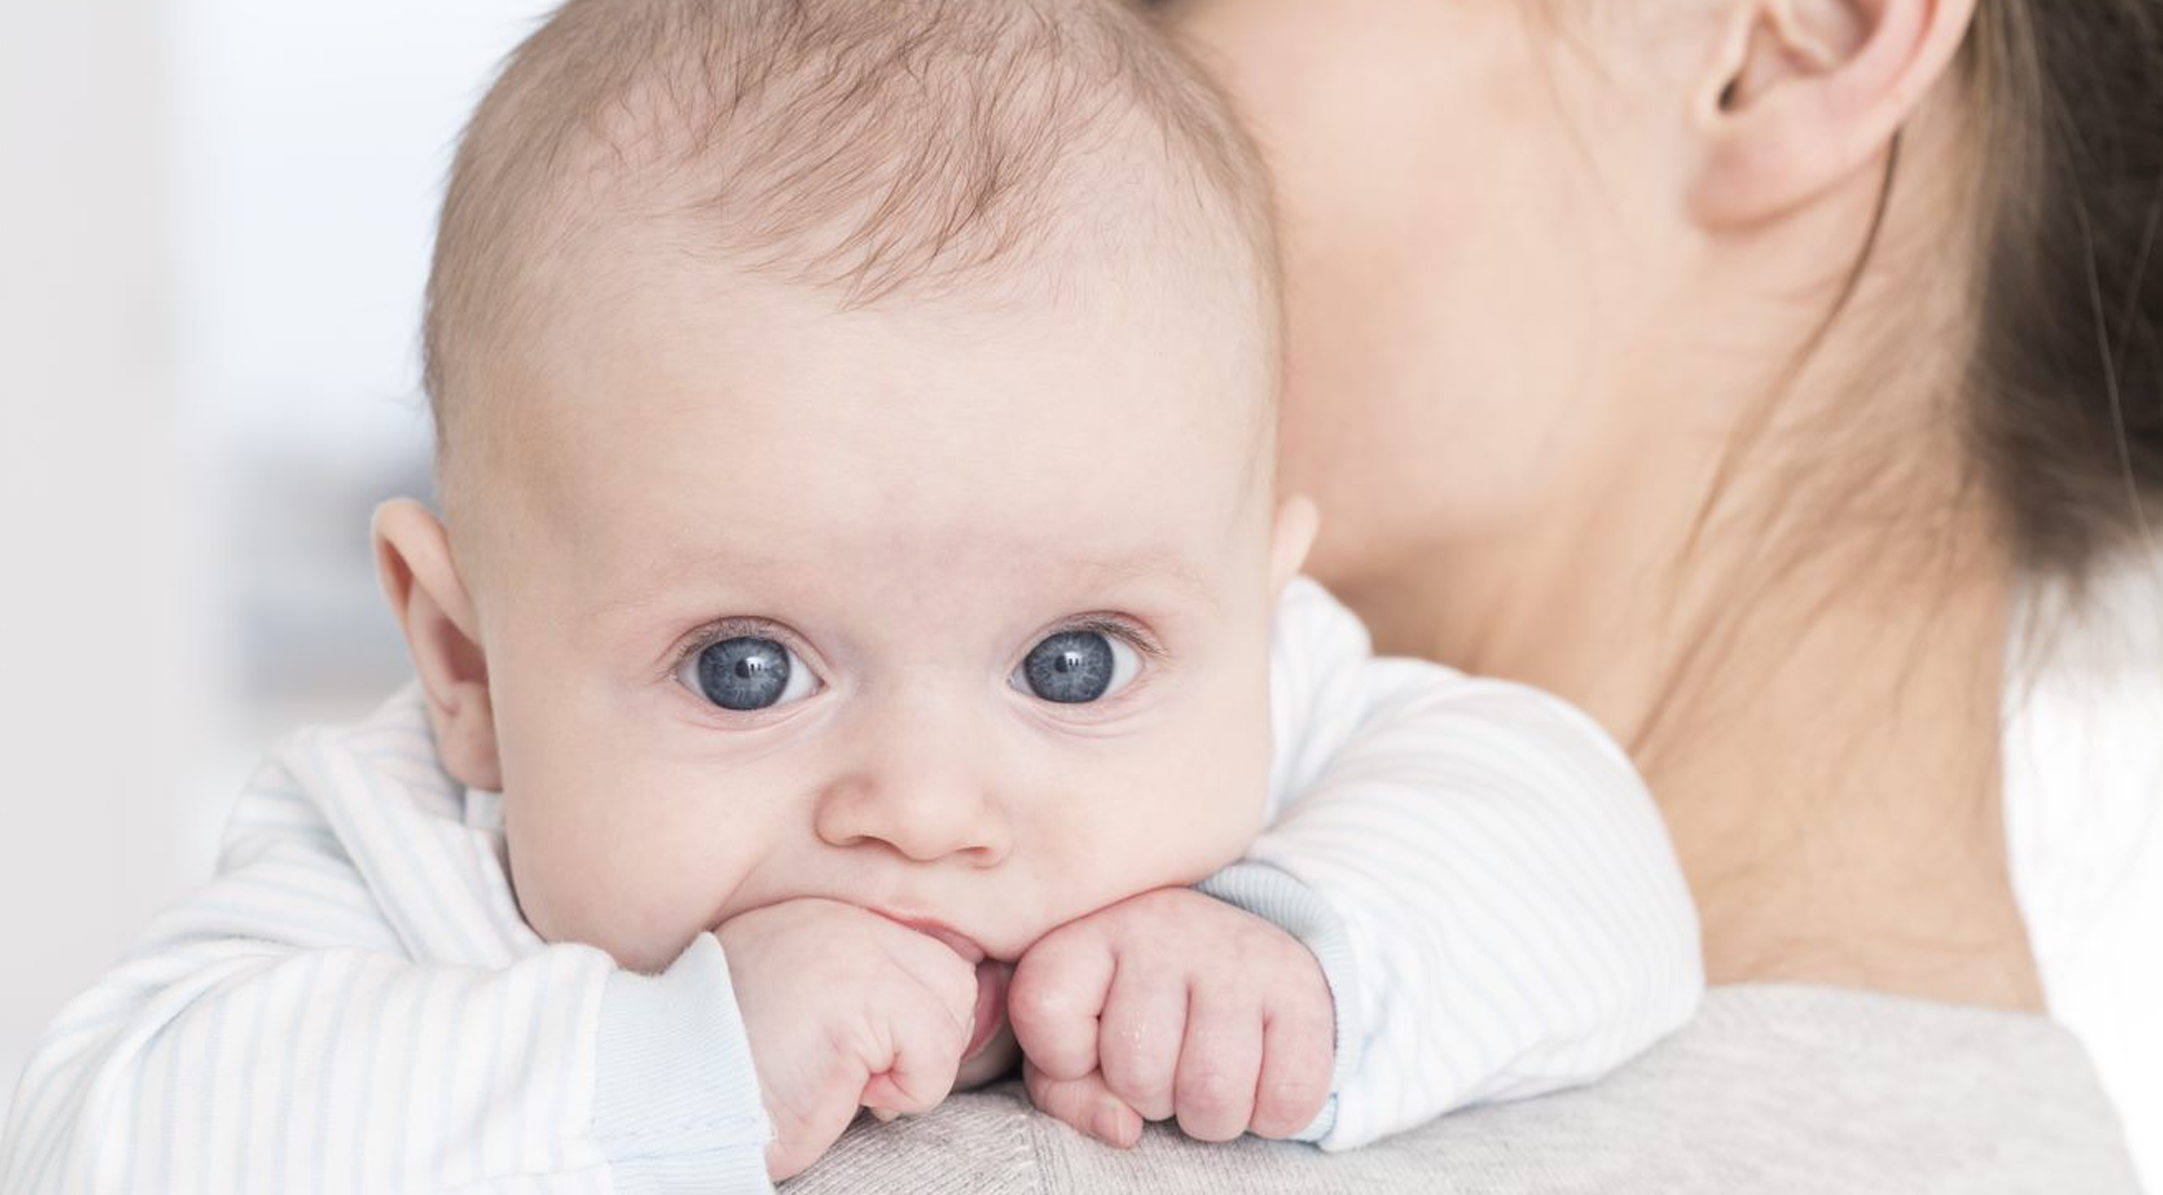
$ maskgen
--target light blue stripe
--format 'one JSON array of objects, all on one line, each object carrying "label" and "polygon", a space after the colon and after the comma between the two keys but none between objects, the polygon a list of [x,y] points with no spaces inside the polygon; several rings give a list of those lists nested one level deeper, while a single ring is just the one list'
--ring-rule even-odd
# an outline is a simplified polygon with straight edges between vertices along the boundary
[{"label": "light blue stripe", "polygon": [[[444,973],[434,969],[424,969],[418,972],[419,982],[412,985],[413,1007],[409,1016],[398,1018],[410,1025],[411,1030],[399,1055],[404,1064],[402,1076],[395,1090],[412,1091],[422,1079],[419,1054],[416,1048],[433,995],[433,990]],[[392,1117],[392,1147],[389,1154],[402,1175],[406,1152],[407,1118],[403,1116]],[[400,991],[408,990],[402,984]]]},{"label": "light blue stripe", "polygon": [[[217,1086],[214,1082],[205,1085],[201,1114],[204,1124],[199,1173],[199,1190],[209,1192],[219,1189],[214,1182],[214,1164],[217,1157],[219,1114],[224,1110],[218,1097]],[[214,989],[206,998],[215,1002],[206,1038],[206,1057],[214,1060],[224,1058],[225,1040],[232,996]],[[212,1075],[216,1075],[217,1067],[215,1060],[211,1064]],[[134,1189],[131,1175],[130,1190]]]},{"label": "light blue stripe", "polygon": [[[1490,930],[1502,938],[1490,946],[1502,968],[1514,972],[1520,967],[1499,962],[1503,955],[1496,947],[1504,942],[1514,945],[1537,975],[1526,977],[1536,980],[1550,999],[1542,1002],[1552,1009],[1556,998],[1563,1002],[1559,1012],[1575,1012],[1569,993],[1594,991],[1597,980],[1574,951],[1559,952],[1526,947],[1525,918],[1531,918],[1535,932],[1567,911],[1556,904],[1554,894],[1541,891],[1548,869],[1527,865],[1540,849],[1540,839],[1524,822],[1498,815],[1503,811],[1472,806],[1465,810],[1467,822],[1478,821],[1485,849],[1460,852],[1458,862],[1466,871],[1484,874],[1487,880],[1475,886],[1489,895],[1489,908],[1494,917]],[[1531,817],[1545,817],[1547,803],[1534,799],[1515,802],[1516,808],[1509,811]],[[1563,955],[1558,963],[1571,973],[1565,976],[1554,971],[1557,952]]]},{"label": "light blue stripe", "polygon": [[[566,1005],[551,1017],[537,1018],[536,1025],[542,1032],[554,1030],[558,1026],[584,1028],[576,1018],[584,1015],[583,999],[575,1006],[568,1002],[584,995],[578,989],[560,982],[556,971],[569,964],[563,954],[550,951],[542,964],[548,981],[542,989],[541,1006],[546,1009],[549,995],[559,993]],[[551,1151],[550,1166],[559,1168],[563,1163],[563,1141],[586,1128],[571,1124],[572,1085],[558,1076],[555,1105],[548,1134],[556,1147]],[[592,1014],[598,1021],[599,1011],[597,1007]]]},{"label": "light blue stripe", "polygon": [[[370,1044],[369,1058],[355,1076],[355,1085],[360,1097],[363,1122],[357,1135],[361,1156],[383,1155],[384,1151],[376,1147],[384,1119],[375,1115],[379,1089],[376,1084],[379,1063],[390,1049],[385,1026],[402,984],[393,980],[381,980],[363,1003],[358,1027],[360,1039]],[[363,1172],[356,1175],[361,1189],[368,1190],[379,1185],[376,1176]],[[394,1165],[390,1174],[400,1174]],[[402,1121],[402,1116],[387,1119]]]},{"label": "light blue stripe", "polygon": [[[221,902],[202,900],[187,906],[183,912],[203,911],[226,920],[196,927],[180,920],[179,928],[188,932],[161,935],[160,944],[175,947],[209,946],[238,936],[270,946],[279,945],[300,949],[309,940],[326,935],[338,941],[358,942],[371,940],[398,945],[382,922],[365,917],[360,911],[326,899],[313,899],[296,892],[276,891],[267,894],[279,900],[316,905],[322,912],[335,915],[325,920],[292,919],[273,927],[265,924],[267,917],[258,917],[253,924],[234,920],[246,910]],[[285,939],[272,939],[263,932],[272,927],[284,934]],[[330,933],[342,928],[348,932]]]},{"label": "light blue stripe", "polygon": [[316,1172],[311,1190],[321,1192],[330,1190],[328,1168],[329,1163],[328,1142],[331,1117],[336,1113],[334,1097],[337,1087],[339,1059],[346,1035],[343,1031],[358,991],[368,979],[365,969],[354,967],[354,973],[340,983],[337,1008],[330,1019],[331,1032],[323,1055],[321,1081],[314,1085],[321,1094],[315,1134]]},{"label": "light blue stripe", "polygon": [[[505,1070],[507,1024],[511,1015],[511,989],[507,982],[499,980],[494,986],[493,999],[489,1017],[493,1024],[484,1075],[496,1075]],[[511,1167],[522,1167],[525,1161],[523,1150],[524,1134],[524,1101],[514,1097],[508,1102],[516,1117],[502,1134],[511,1152],[509,1160],[483,1156],[483,1168],[506,1173]],[[530,1079],[530,1074],[521,1077]]]},{"label": "light blue stripe", "polygon": [[[396,923],[400,936],[418,960],[434,962],[449,959],[472,959],[483,957],[453,919],[431,926],[411,925],[401,921]],[[434,873],[421,867],[411,853],[397,852],[394,861],[411,887],[427,892],[429,908],[448,911],[457,907]],[[390,828],[381,818],[391,807],[396,793],[386,791],[386,784],[381,777],[363,771],[360,778],[368,790],[364,799],[346,805],[349,812],[375,814],[378,837],[396,839],[399,835],[382,833]],[[420,934],[442,929],[452,938],[452,949],[447,952],[432,940],[415,941],[407,937],[408,932]],[[317,767],[321,768],[321,746],[316,744]]]},{"label": "light blue stripe", "polygon": [[[1477,826],[1489,850],[1461,852],[1459,857],[1468,867],[1481,868],[1487,879],[1481,890],[1516,900],[1518,907],[1543,927],[1570,911],[1545,884],[1550,868],[1530,865],[1530,861],[1555,853],[1552,844],[1570,839],[1579,840],[1584,858],[1599,858],[1598,848],[1582,838],[1582,829],[1559,819],[1551,801],[1511,791],[1516,785],[1499,776],[1458,777],[1454,782],[1469,789],[1498,796],[1499,800],[1465,802],[1460,811],[1467,826]],[[1546,967],[1554,951],[1530,951],[1549,992],[1593,991],[1594,978],[1574,952],[1564,952],[1563,964],[1575,973],[1566,981]],[[1547,834],[1538,833],[1532,819],[1548,827]],[[1619,987],[1616,976],[1609,974],[1610,988]],[[1581,880],[1583,876],[1570,876],[1569,882]]]},{"label": "light blue stripe", "polygon": [[[306,998],[322,965],[322,956],[305,953],[294,956],[290,971],[282,966],[274,973],[277,979],[298,989],[290,1001],[293,1008],[291,1027],[284,1040],[286,1052],[284,1076],[275,1093],[277,1103],[269,1112],[277,1127],[274,1132],[275,1148],[271,1170],[273,1180],[281,1190],[300,1190],[289,1176],[290,1144],[297,1128],[291,1122],[292,1110],[298,1105],[297,1086],[299,1057],[303,1045],[302,1030],[313,1003]],[[300,976],[309,979],[308,983],[300,983]],[[267,1016],[262,1023],[267,1026],[271,1020]]]},{"label": "light blue stripe", "polygon": [[65,1066],[56,1068],[44,1077],[35,1096],[26,1099],[22,1106],[27,1110],[43,1110],[49,1107],[47,1099],[54,1084],[70,1078],[76,1079],[62,1107],[50,1110],[47,1122],[35,1145],[23,1150],[26,1171],[36,1176],[38,1181],[31,1184],[35,1190],[48,1186],[51,1168],[60,1160],[73,1126],[67,1112],[71,1104],[78,1118],[87,1114],[90,1072],[95,1072],[97,1062],[110,1054],[110,1049],[80,1055]]}]

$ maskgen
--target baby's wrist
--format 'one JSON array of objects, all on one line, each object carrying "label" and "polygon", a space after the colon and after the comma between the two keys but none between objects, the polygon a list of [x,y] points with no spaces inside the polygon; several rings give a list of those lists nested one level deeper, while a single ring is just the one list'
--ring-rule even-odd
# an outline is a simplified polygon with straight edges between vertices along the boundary
[{"label": "baby's wrist", "polygon": [[1196,886],[1196,890],[1252,914],[1281,929],[1309,951],[1318,965],[1332,1010],[1334,1059],[1329,1084],[1330,1098],[1314,1121],[1292,1135],[1302,1141],[1323,1141],[1334,1125],[1337,1095],[1357,1070],[1361,1040],[1356,959],[1348,925],[1320,894],[1288,871],[1257,860],[1239,860]]}]

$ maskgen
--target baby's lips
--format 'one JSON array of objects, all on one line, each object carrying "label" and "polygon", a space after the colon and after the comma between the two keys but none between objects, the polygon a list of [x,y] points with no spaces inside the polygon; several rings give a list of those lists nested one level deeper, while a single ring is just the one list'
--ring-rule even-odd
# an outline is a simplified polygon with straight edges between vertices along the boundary
[{"label": "baby's lips", "polygon": [[986,961],[987,955],[983,948],[967,937],[945,926],[932,922],[914,922],[902,921],[904,925],[939,941],[972,965],[979,965]]},{"label": "baby's lips", "polygon": [[963,1052],[961,1060],[965,1063],[979,1054],[998,1032],[1003,1023],[1007,988],[1012,974],[1012,966],[989,958],[979,961],[976,968],[977,988],[974,1024],[969,1042]]}]

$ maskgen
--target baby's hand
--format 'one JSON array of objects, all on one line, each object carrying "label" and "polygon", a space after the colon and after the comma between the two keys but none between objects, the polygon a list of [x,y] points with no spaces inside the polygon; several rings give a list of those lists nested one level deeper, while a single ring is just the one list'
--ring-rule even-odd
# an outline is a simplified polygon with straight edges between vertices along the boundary
[{"label": "baby's hand", "polygon": [[1311,1122],[1326,1102],[1334,1057],[1334,1008],[1320,965],[1304,946],[1271,923],[1190,889],[1163,889],[1139,895],[1053,930],[1020,958],[1009,995],[1008,1015],[1025,1057],[1024,1078],[1038,1108],[1105,1142],[1126,1148],[1139,1139],[1143,1121],[1175,1117],[1188,1136],[1207,1141],[1226,1141],[1248,1130],[1265,1137],[1286,1138]]},{"label": "baby's hand", "polygon": [[973,967],[940,941],[848,904],[805,897],[767,906],[728,920],[718,930],[765,1104],[776,1135],[766,1151],[769,1173],[777,1182],[806,1168],[836,1141],[862,1106],[906,1114],[929,1111],[947,1096],[976,1022],[976,974]]}]

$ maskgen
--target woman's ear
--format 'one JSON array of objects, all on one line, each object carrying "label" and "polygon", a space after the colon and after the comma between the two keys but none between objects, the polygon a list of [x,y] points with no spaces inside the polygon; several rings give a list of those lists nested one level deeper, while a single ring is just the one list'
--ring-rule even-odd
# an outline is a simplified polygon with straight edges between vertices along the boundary
[{"label": "woman's ear", "polygon": [[1694,217],[1708,228],[1735,228],[1771,219],[1833,188],[1876,161],[1951,63],[1973,19],[1976,0],[1739,0],[1726,7],[1718,54],[1692,102],[1707,149],[1690,199]]},{"label": "woman's ear", "polygon": [[485,655],[480,645],[472,601],[454,565],[445,528],[427,508],[412,499],[394,499],[376,508],[372,531],[380,582],[393,614],[403,631],[424,693],[442,761],[449,774],[469,787],[493,791],[502,787]]},{"label": "woman's ear", "polygon": [[1283,500],[1277,512],[1273,528],[1270,566],[1271,592],[1279,595],[1303,565],[1318,532],[1318,512],[1314,503],[1303,495],[1294,495]]}]

